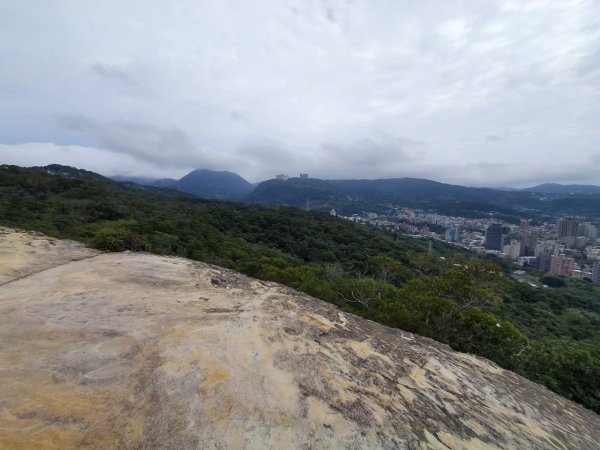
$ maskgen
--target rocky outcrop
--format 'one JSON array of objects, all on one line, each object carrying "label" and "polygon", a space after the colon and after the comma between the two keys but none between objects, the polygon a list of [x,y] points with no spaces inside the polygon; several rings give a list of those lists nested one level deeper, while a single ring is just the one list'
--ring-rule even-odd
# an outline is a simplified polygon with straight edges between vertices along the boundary
[{"label": "rocky outcrop", "polygon": [[6,282],[27,276],[40,271],[73,261],[97,255],[101,252],[84,247],[81,243],[72,241],[55,239],[36,232],[17,232],[11,229],[0,227],[0,286]]},{"label": "rocky outcrop", "polygon": [[456,352],[437,342],[342,313],[335,307],[276,284],[258,281],[224,269],[182,259],[135,253],[99,254],[74,243],[4,229],[0,234],[0,394],[0,449],[30,448],[351,448],[478,449],[501,448],[535,449],[600,448],[600,416],[484,359]]}]

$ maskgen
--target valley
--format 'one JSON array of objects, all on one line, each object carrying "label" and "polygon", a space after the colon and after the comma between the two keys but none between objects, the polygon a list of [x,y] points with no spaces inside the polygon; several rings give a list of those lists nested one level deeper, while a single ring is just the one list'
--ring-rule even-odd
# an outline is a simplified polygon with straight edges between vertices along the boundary
[{"label": "valley", "polygon": [[540,290],[512,280],[504,268],[490,259],[438,241],[418,240],[377,230],[316,211],[306,211],[290,206],[269,207],[202,199],[172,191],[115,182],[86,172],[75,172],[68,176],[3,165],[0,169],[0,224],[43,232],[51,236],[78,240],[102,251],[115,252],[130,250],[185,257],[232,269],[262,280],[278,282],[330,303],[345,311],[390,326],[433,338],[460,351],[480,355],[540,383],[567,397],[598,411],[600,386],[599,324],[600,320],[599,288],[576,280],[568,282],[565,287]]}]

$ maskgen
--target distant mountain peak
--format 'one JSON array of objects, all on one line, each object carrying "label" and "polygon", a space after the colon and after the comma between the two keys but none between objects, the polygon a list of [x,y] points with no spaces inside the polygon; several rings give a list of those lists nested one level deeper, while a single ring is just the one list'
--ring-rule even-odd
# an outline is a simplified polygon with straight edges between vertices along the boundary
[{"label": "distant mountain peak", "polygon": [[226,200],[238,200],[248,195],[255,187],[246,180],[236,173],[224,170],[219,171],[201,168],[190,172],[178,180],[169,178],[159,179],[154,179],[145,177],[125,176],[116,176],[112,178],[117,181],[130,181],[142,185],[153,186],[163,188],[174,188],[180,191],[201,197],[208,198]]},{"label": "distant mountain peak", "polygon": [[227,199],[239,199],[247,195],[253,190],[253,186],[246,180],[239,175],[235,173],[227,171],[218,171],[207,169],[195,169],[183,177],[177,182],[176,187],[180,191],[208,198]]}]

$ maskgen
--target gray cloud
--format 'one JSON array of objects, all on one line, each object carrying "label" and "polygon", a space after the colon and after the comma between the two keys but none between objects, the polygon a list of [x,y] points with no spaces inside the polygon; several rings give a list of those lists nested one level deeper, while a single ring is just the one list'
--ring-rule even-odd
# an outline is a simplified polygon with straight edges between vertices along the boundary
[{"label": "gray cloud", "polygon": [[[115,152],[110,150],[84,146],[60,145],[45,143],[37,143],[33,144],[0,145],[0,160],[5,164],[14,164],[29,167],[56,163],[81,168],[94,168],[94,170],[105,175],[134,175],[145,174],[151,177],[160,178],[164,176],[164,167],[159,167],[155,164],[144,161],[126,154]],[[189,172],[191,167],[173,170],[169,173],[173,176],[178,178]]]},{"label": "gray cloud", "polygon": [[504,134],[490,134],[486,136],[485,140],[489,143],[501,143],[505,142],[509,140],[511,136],[511,131],[507,129],[505,129],[503,133]]},{"label": "gray cloud", "polygon": [[280,143],[265,141],[263,142],[258,142],[242,146],[238,150],[238,156],[244,160],[249,164],[260,166],[271,166],[277,168],[278,166],[294,164],[295,157],[293,153],[285,149]]},{"label": "gray cloud", "polygon": [[554,161],[540,161],[532,159],[528,159],[518,162],[495,162],[491,163],[471,162],[458,165],[426,165],[412,169],[421,174],[433,175],[433,178],[456,184],[493,187],[500,186],[527,187],[543,183],[552,182],[568,184],[591,184],[596,183],[597,175],[600,170],[600,153],[581,160],[573,160],[567,163]]},{"label": "gray cloud", "polygon": [[323,158],[328,156],[337,161],[338,165],[344,167],[358,165],[363,172],[366,170],[378,169],[382,166],[394,166],[401,162],[403,163],[424,157],[425,153],[420,147],[426,145],[422,142],[400,137],[396,138],[387,137],[378,139],[372,138],[363,138],[346,145],[332,144],[323,144],[321,147]]},{"label": "gray cloud", "polygon": [[586,75],[591,74],[600,70],[600,47],[598,49],[589,53],[583,57],[578,65],[578,73],[582,75]]},{"label": "gray cloud", "polygon": [[82,115],[71,114],[69,115],[65,115],[58,117],[56,121],[58,125],[67,129],[80,132],[88,130],[92,130],[96,128],[96,124],[90,119]]},{"label": "gray cloud", "polygon": [[530,161],[526,164],[504,163],[477,163],[467,166],[466,170],[473,175],[473,183],[477,185],[500,186],[508,179],[511,185],[522,187],[549,182],[570,183],[586,183],[591,180],[595,179],[600,168],[600,161],[592,156],[584,160],[571,162],[567,164],[547,161],[540,165],[538,164],[538,170],[532,171],[531,167],[535,165],[536,161]]},{"label": "gray cloud", "polygon": [[335,14],[334,14],[332,9],[330,8],[326,8],[326,17],[330,22],[335,23],[336,22],[335,18]]},{"label": "gray cloud", "polygon": [[121,68],[117,66],[100,63],[95,63],[90,66],[91,71],[95,74],[102,78],[109,79],[109,80],[131,85],[135,85],[137,84],[129,73]]},{"label": "gray cloud", "polygon": [[200,148],[189,140],[187,134],[177,127],[165,128],[153,125],[121,121],[113,121],[105,122],[96,120],[80,115],[68,115],[59,117],[58,123],[66,129],[78,132],[90,133],[97,141],[99,146],[120,153],[152,163],[159,164],[165,167],[190,167],[196,165],[209,168],[217,167],[220,161],[218,156]]},{"label": "gray cloud", "polygon": [[[580,169],[587,182],[600,184],[600,170],[593,174],[587,169],[600,141],[600,97],[597,18],[600,14],[600,3],[594,0],[534,0],[526,2],[493,0],[487,2],[384,0],[325,1],[275,0],[236,3],[177,1],[176,6],[159,4],[150,9],[143,0],[90,2],[55,1],[51,10],[41,8],[32,0],[0,3],[0,15],[11,27],[0,27],[0,144],[29,144],[74,158],[76,147],[98,156],[89,159],[91,171],[119,166],[100,162],[99,157],[137,160],[140,173],[158,171],[173,177],[185,168],[204,167],[235,170],[255,181],[283,172],[309,172],[322,177],[350,177],[419,176],[454,182],[507,184],[538,179],[540,166],[556,168],[546,176],[567,179]],[[397,137],[408,136],[420,146]]]},{"label": "gray cloud", "polygon": [[246,122],[248,121],[247,117],[243,114],[235,110],[231,110],[233,111],[230,111],[230,117],[232,121],[237,122]]}]

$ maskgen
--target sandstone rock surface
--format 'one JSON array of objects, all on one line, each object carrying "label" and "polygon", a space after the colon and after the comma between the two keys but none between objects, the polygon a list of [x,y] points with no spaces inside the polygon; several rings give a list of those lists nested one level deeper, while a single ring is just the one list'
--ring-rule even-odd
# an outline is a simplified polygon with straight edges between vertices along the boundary
[{"label": "sandstone rock surface", "polygon": [[340,448],[479,449],[506,448],[529,449],[600,449],[600,416],[481,358],[459,353],[431,340],[389,328],[341,312],[333,306],[281,286],[251,279],[231,271],[183,259],[135,253],[101,254],[72,242],[50,240],[44,236],[3,229],[0,233],[0,449],[52,448],[195,449],[247,448],[252,449]]}]

